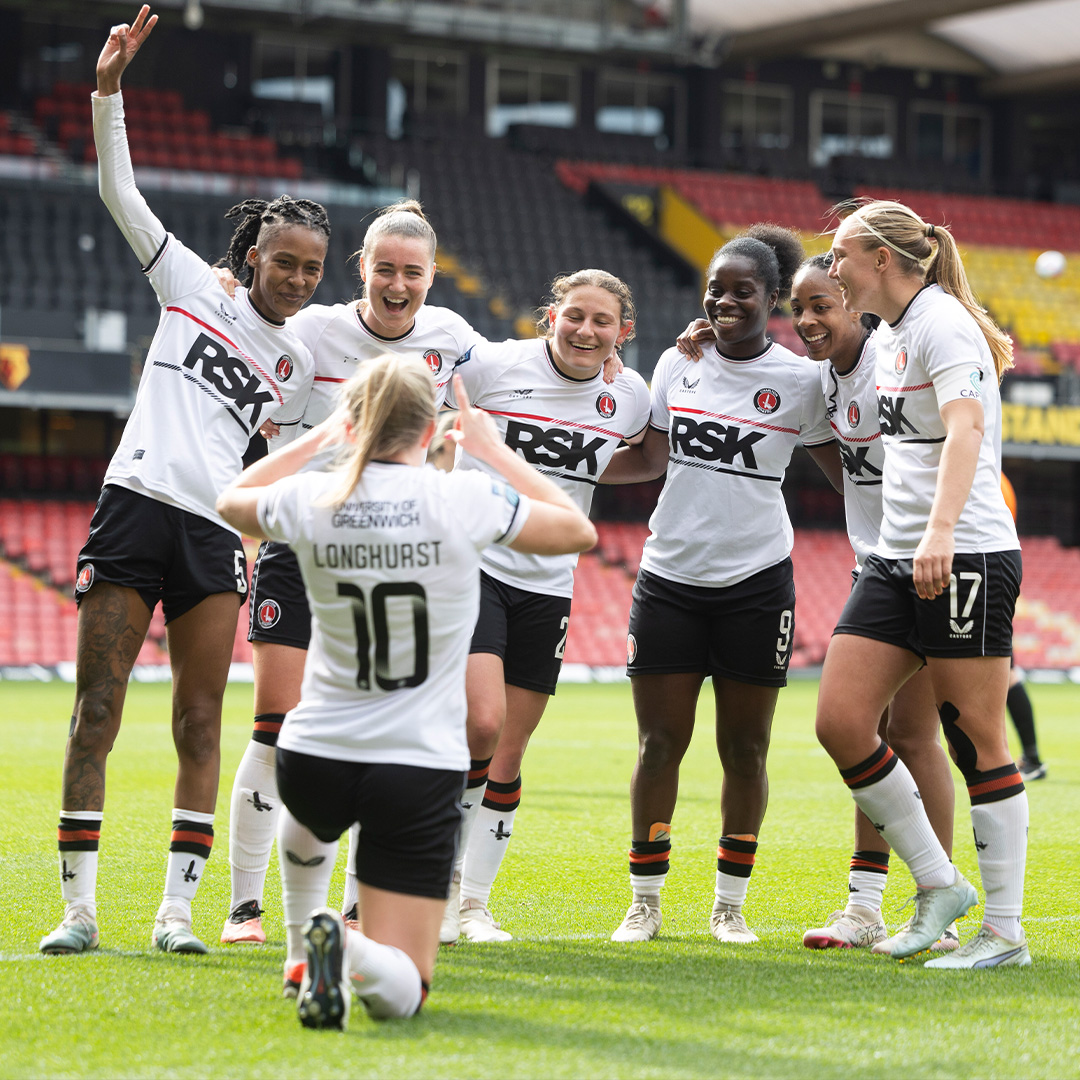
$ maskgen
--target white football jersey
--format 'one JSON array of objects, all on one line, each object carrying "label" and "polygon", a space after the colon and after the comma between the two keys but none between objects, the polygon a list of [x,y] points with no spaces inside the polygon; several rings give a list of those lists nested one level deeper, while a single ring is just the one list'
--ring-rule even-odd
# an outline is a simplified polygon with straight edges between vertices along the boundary
[{"label": "white football jersey", "polygon": [[792,552],[793,534],[780,486],[797,441],[813,447],[833,440],[822,396],[818,364],[773,342],[757,357],[731,360],[712,346],[696,364],[673,347],[662,354],[653,376],[651,424],[669,436],[667,477],[650,525],[641,563],[643,569],[665,579],[696,586],[727,587],[781,562]]},{"label": "white football jersey", "polygon": [[925,530],[937,485],[938,471],[946,430],[939,411],[946,403],[963,398],[980,403],[983,412],[984,430],[973,485],[954,531],[955,550],[961,554],[1019,549],[1015,525],[1001,493],[1001,401],[993,358],[981,330],[959,301],[934,284],[919,291],[895,325],[881,324],[877,333],[877,367],[878,418],[885,451],[882,528],[877,553],[890,559],[912,558]]},{"label": "white football jersey", "polygon": [[821,383],[830,424],[840,450],[844,468],[844,497],[847,532],[860,569],[878,542],[882,513],[882,478],[884,462],[884,450],[878,425],[875,359],[875,334],[865,339],[856,364],[849,372],[839,375],[828,360],[820,364]]},{"label": "white football jersey", "polygon": [[205,262],[165,230],[135,187],[127,146],[121,98],[119,94],[92,98],[102,197],[140,260],[161,304],[161,318],[146,359],[133,409],[104,481],[185,509],[230,529],[214,509],[217,494],[240,473],[248,441],[261,424],[292,404],[293,398],[311,384],[313,357],[288,323],[271,323],[257,312],[243,287],[230,300]]},{"label": "white football jersey", "polygon": [[341,478],[337,472],[302,472],[270,486],[258,499],[258,520],[267,537],[290,545],[299,562],[312,615],[312,633],[298,706],[287,714],[277,745],[288,750],[345,761],[393,763],[440,769],[467,769],[465,671],[470,640],[479,609],[479,550],[489,543],[509,543],[517,536],[529,513],[529,501],[501,482],[475,472],[446,474],[429,468],[374,462],[367,466],[357,487],[342,507],[326,505],[326,495]]},{"label": "white football jersey", "polygon": [[[463,358],[458,368],[471,402],[491,414],[506,444],[541,472],[555,480],[587,515],[598,479],[621,441],[643,432],[649,417],[649,390],[638,372],[625,368],[610,385],[604,382],[603,372],[583,380],[564,375],[553,363],[547,341],[531,339],[479,344]],[[515,552],[505,548],[491,548],[483,554],[483,570],[501,582],[529,591],[571,597],[577,555],[540,556]],[[458,467],[483,470],[496,476],[489,466],[462,452]],[[456,407],[451,388],[446,404]]]},{"label": "white football jersey", "polygon": [[465,319],[448,309],[425,305],[418,310],[412,329],[402,336],[391,339],[380,337],[365,324],[360,314],[359,301],[331,306],[312,305],[290,320],[290,325],[313,353],[315,366],[308,398],[299,401],[277,421],[282,427],[281,434],[269,442],[272,451],[320,423],[333,413],[339,404],[343,384],[356,373],[362,363],[385,354],[422,357],[432,374],[436,390],[436,407],[441,408],[456,364],[472,346],[485,340]]}]

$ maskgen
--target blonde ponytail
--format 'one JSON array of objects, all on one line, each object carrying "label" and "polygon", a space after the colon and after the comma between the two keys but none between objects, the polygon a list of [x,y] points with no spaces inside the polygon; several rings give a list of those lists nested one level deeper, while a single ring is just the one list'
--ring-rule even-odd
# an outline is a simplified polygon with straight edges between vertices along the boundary
[{"label": "blonde ponytail", "polygon": [[374,458],[394,456],[415,445],[436,415],[433,380],[427,365],[417,357],[404,358],[385,354],[363,364],[358,372],[344,387],[343,396],[353,434],[353,445],[340,466],[341,480],[326,497],[326,504],[339,507],[346,502],[360,481],[365,468]]},{"label": "blonde ponytail", "polygon": [[888,246],[896,255],[896,261],[902,273],[917,274],[928,283],[936,284],[961,303],[979,326],[993,357],[998,381],[1013,364],[1013,341],[994,321],[978,301],[969,284],[956,241],[947,227],[927,223],[909,207],[898,202],[878,200],[861,203],[848,203],[834,207],[831,213],[840,214],[859,225],[867,247]]}]

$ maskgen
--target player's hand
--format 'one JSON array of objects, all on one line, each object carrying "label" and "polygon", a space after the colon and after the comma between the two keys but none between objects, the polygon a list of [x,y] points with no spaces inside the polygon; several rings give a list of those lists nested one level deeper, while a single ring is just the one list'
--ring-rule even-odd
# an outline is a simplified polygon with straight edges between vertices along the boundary
[{"label": "player's hand", "polygon": [[278,436],[281,430],[280,426],[271,420],[266,420],[259,429],[259,434],[267,441]]},{"label": "player's hand", "polygon": [[98,96],[108,96],[119,92],[121,75],[131,61],[158,21],[158,15],[150,15],[150,7],[144,3],[132,24],[121,24],[113,26],[108,39],[99,56],[96,69]]},{"label": "player's hand", "polygon": [[228,267],[220,266],[215,266],[210,269],[220,285],[231,299],[235,299],[235,290],[241,283],[234,275]]},{"label": "player's hand", "polygon": [[622,360],[617,351],[613,351],[604,362],[603,371],[603,380],[606,384],[610,384],[614,382],[619,373],[623,371],[624,367]]},{"label": "player's hand", "polygon": [[953,531],[943,527],[928,526],[917,547],[913,561],[913,581],[917,596],[922,599],[932,599],[941,595],[950,583],[955,545]]},{"label": "player's hand", "polygon": [[464,450],[480,460],[487,461],[492,454],[497,454],[505,449],[505,445],[493,420],[488,413],[471,405],[461,374],[455,374],[453,378],[454,396],[459,412],[453,428],[447,432],[447,439],[461,446]]},{"label": "player's hand", "polygon": [[715,334],[711,325],[707,320],[698,318],[692,321],[676,340],[676,348],[684,355],[695,362],[700,360],[704,354],[703,350],[704,346],[715,342]]},{"label": "player's hand", "polygon": [[321,423],[311,430],[316,437],[316,447],[313,453],[317,453],[328,446],[337,446],[343,443],[352,441],[352,427],[350,422],[348,409],[345,405],[341,405],[328,417]]}]

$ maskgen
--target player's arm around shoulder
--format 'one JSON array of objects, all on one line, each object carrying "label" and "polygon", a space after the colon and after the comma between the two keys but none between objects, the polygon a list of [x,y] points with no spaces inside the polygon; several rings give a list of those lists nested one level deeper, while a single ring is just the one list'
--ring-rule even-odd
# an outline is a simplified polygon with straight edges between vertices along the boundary
[{"label": "player's arm around shoulder", "polygon": [[659,478],[666,470],[669,456],[667,390],[673,365],[682,362],[691,363],[675,347],[665,351],[656,365],[651,391],[637,372],[623,372],[619,376],[629,378],[635,390],[635,428],[640,418],[640,430],[625,440],[627,445],[616,450],[599,480],[602,484],[624,484],[646,482]]}]

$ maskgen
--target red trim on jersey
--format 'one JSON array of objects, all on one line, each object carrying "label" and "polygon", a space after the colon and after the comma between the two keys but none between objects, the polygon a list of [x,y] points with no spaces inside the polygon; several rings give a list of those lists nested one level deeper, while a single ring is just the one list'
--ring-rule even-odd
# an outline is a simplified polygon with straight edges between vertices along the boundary
[{"label": "red trim on jersey", "polygon": [[231,346],[268,382],[278,400],[279,404],[283,404],[283,397],[274,379],[251,357],[244,353],[242,349],[218,330],[184,309],[171,305],[166,307],[166,311],[180,314],[190,319]]},{"label": "red trim on jersey", "polygon": [[931,381],[927,383],[908,386],[887,386],[877,385],[876,389],[880,391],[898,392],[901,391],[915,391],[930,388],[934,385]]},{"label": "red trim on jersey", "polygon": [[325,376],[315,376],[313,381],[318,382],[344,383],[349,380],[346,378],[341,378]]},{"label": "red trim on jersey", "polygon": [[626,438],[623,434],[594,426],[556,418],[530,414],[515,413],[496,410],[485,410],[494,416],[503,416],[511,418],[535,420],[547,423],[554,423],[569,427],[579,428],[583,430],[592,431],[608,436],[620,439]]},{"label": "red trim on jersey", "polygon": [[669,412],[689,413],[717,418],[778,432],[799,435],[798,429],[792,429],[764,423],[737,416],[716,413],[705,410],[688,408],[683,406],[675,406],[669,405]]},{"label": "red trim on jersey", "polygon": [[874,434],[868,437],[856,438],[844,435],[838,426],[830,420],[830,427],[840,435],[843,441],[851,443],[868,443],[880,438],[881,436],[880,430]]}]

